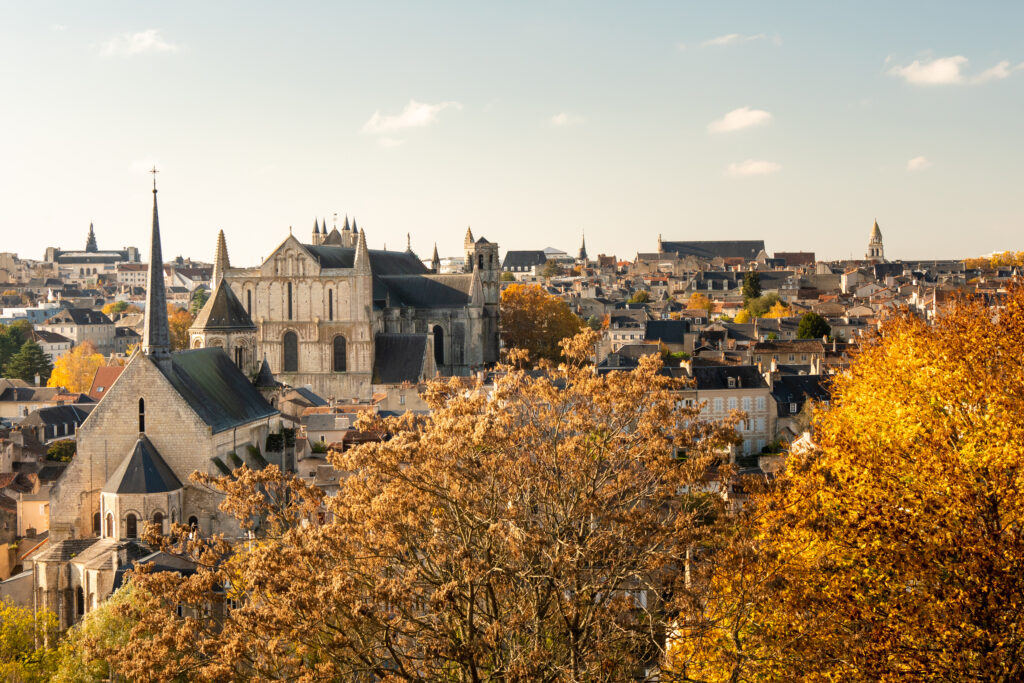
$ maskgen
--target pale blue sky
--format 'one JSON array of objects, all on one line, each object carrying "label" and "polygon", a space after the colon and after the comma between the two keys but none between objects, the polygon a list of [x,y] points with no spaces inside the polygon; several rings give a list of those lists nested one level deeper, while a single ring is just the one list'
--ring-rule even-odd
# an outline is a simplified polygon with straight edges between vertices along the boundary
[{"label": "pale blue sky", "polygon": [[46,246],[82,247],[89,221],[94,220],[101,248],[148,245],[149,165],[158,164],[164,253],[211,259],[217,230],[224,229],[234,265],[255,265],[287,235],[288,225],[306,239],[315,217],[354,214],[374,247],[404,248],[406,231],[422,256],[437,242],[442,255],[458,254],[467,224],[505,249],[556,247],[574,251],[585,229],[589,251],[628,257],[654,248],[656,239],[764,239],[769,251],[814,250],[823,258],[861,256],[876,215],[891,258],[972,256],[1004,249],[1022,250],[1024,143],[1024,3],[852,2],[386,2],[334,3],[206,2],[6,2],[0,7],[0,249],[40,259]]}]

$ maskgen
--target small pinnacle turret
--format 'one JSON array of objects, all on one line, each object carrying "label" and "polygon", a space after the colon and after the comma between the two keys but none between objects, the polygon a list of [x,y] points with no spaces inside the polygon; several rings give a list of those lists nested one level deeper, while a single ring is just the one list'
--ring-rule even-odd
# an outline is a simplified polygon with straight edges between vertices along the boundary
[{"label": "small pinnacle turret", "polygon": [[211,288],[214,288],[224,277],[226,270],[230,265],[225,238],[223,230],[220,230],[218,234],[211,284]]},{"label": "small pinnacle turret", "polygon": [[358,235],[358,241],[356,245],[356,249],[354,258],[353,267],[357,272],[364,273],[371,273],[369,252],[367,246],[365,232],[361,230]]},{"label": "small pinnacle turret", "polygon": [[467,227],[466,235],[464,241],[464,247],[468,248],[472,246],[474,242],[474,239],[470,227]]},{"label": "small pinnacle turret", "polygon": [[97,241],[95,236],[93,223],[91,221],[89,227],[89,232],[87,237],[87,241],[85,249],[86,252],[93,253],[98,251]]},{"label": "small pinnacle turret", "polygon": [[431,268],[433,273],[439,274],[440,268],[440,261],[437,248],[436,242],[435,241],[431,262]]}]

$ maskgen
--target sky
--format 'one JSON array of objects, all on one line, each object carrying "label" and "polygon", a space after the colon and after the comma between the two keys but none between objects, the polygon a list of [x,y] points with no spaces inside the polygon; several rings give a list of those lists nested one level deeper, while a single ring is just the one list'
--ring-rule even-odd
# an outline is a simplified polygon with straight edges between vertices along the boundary
[{"label": "sky", "polygon": [[574,253],[585,233],[588,251],[631,259],[663,239],[764,239],[768,252],[806,250],[825,260],[863,256],[873,220],[879,220],[888,258],[958,258],[1024,247],[1024,40],[1024,2],[644,2],[567,1],[468,2],[54,1],[0,3],[0,250],[41,259],[47,246],[81,249],[93,221],[100,248],[149,247],[152,167],[157,166],[164,255],[212,260],[218,229],[225,230],[232,266],[256,265],[293,231],[307,241],[315,218],[356,217],[372,248],[404,249],[407,233],[417,254],[459,255],[466,227],[508,249],[558,248]]}]

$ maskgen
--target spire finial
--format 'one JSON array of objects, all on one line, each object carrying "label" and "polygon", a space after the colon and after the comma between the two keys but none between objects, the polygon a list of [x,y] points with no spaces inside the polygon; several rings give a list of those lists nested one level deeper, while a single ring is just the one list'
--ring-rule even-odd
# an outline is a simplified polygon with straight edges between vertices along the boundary
[{"label": "spire finial", "polygon": [[411,245],[411,234],[407,232],[407,246],[406,251],[411,253],[412,252]]},{"label": "spire finial", "polygon": [[153,176],[153,192],[155,195],[157,191],[156,182],[156,174],[159,172],[155,166],[149,171]]}]

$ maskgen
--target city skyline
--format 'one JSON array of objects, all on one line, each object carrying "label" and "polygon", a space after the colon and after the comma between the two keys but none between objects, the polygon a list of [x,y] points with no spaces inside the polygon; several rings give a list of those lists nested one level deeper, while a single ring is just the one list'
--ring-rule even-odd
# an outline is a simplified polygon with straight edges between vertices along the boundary
[{"label": "city skyline", "polygon": [[627,259],[665,239],[764,239],[769,252],[808,250],[825,259],[861,258],[876,217],[890,258],[962,258],[1007,249],[1020,250],[1019,157],[1024,56],[1014,33],[1024,9],[1010,4],[868,4],[705,7],[533,4],[501,8],[452,3],[426,9],[406,3],[367,7],[305,3],[286,12],[269,3],[159,6],[118,3],[86,8],[65,2],[0,9],[0,55],[13,67],[0,75],[10,105],[0,109],[0,217],[6,250],[41,259],[46,247],[82,248],[91,221],[102,249],[146,245],[150,166],[159,166],[165,254],[211,260],[217,231],[224,229],[233,263],[256,264],[292,231],[305,241],[316,219],[356,217],[374,248],[404,249],[407,232],[420,256],[460,254],[466,225],[509,250],[555,247],[574,253],[585,230],[590,255],[603,252]]}]

